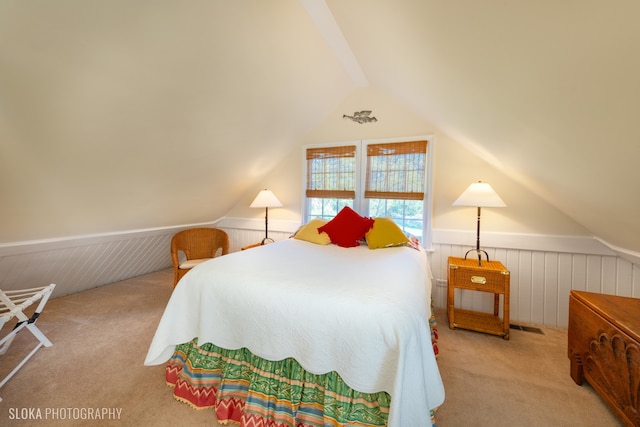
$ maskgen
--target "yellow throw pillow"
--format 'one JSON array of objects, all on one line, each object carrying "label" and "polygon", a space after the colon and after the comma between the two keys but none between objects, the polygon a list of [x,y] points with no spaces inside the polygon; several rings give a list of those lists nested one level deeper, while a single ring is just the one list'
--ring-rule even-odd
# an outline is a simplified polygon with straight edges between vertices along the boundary
[{"label": "yellow throw pillow", "polygon": [[296,239],[302,240],[317,244],[326,245],[332,242],[329,236],[326,232],[319,233],[318,228],[326,224],[327,221],[319,219],[312,219],[297,232],[294,237]]},{"label": "yellow throw pillow", "polygon": [[400,227],[392,220],[388,218],[381,218],[374,218],[374,225],[365,236],[367,244],[370,249],[384,248],[403,245],[409,242],[409,240]]}]

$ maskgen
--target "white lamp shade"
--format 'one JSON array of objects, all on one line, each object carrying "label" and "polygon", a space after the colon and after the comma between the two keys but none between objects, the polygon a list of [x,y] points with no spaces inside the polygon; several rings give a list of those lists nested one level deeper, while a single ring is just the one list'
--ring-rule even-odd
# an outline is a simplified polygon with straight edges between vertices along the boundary
[{"label": "white lamp shade", "polygon": [[506,207],[506,204],[488,183],[478,182],[476,183],[472,183],[456,200],[452,205],[456,206],[491,207]]},{"label": "white lamp shade", "polygon": [[260,191],[256,197],[253,201],[250,206],[252,208],[265,208],[282,207],[282,204],[273,193],[272,191],[266,189],[261,191]]}]

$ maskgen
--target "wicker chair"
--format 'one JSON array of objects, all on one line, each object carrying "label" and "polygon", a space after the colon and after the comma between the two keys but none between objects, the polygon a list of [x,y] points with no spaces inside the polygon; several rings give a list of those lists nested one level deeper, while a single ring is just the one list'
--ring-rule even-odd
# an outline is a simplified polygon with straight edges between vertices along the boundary
[{"label": "wicker chair", "polygon": [[[195,228],[183,230],[177,233],[172,237],[171,244],[171,256],[174,269],[174,288],[178,282],[191,268],[200,263],[213,258],[218,255],[224,255],[229,253],[229,238],[227,233],[221,229],[211,228]],[[182,260],[179,252],[183,253]]]}]

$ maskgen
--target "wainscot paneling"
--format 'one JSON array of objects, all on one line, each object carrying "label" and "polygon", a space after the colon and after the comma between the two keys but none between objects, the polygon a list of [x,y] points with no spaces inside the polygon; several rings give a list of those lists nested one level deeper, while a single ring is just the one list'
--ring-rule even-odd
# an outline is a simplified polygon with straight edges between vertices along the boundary
[{"label": "wainscot paneling", "polygon": [[[171,267],[170,248],[171,237],[177,232],[185,228],[202,227],[219,227],[226,230],[230,237],[230,251],[236,251],[246,245],[259,242],[264,238],[264,220],[240,219],[223,219],[211,223],[193,224],[162,228],[129,231],[95,235],[0,244],[0,289],[11,290],[42,286],[52,283],[57,285],[53,296],[58,297]],[[273,221],[269,223],[269,237],[278,240],[289,237],[292,230],[296,230],[297,223]]]},{"label": "wainscot paneling", "polygon": [[[220,227],[229,233],[231,252],[239,251],[242,247],[259,242],[264,238],[264,221],[259,219],[223,218],[214,222],[89,236],[0,244],[0,289],[11,290],[57,283],[54,296],[61,296],[171,267],[169,250],[171,237],[181,229],[201,226]],[[491,259],[500,260],[511,272],[511,322],[566,327],[568,318],[568,301],[570,289],[575,289],[623,296],[640,297],[640,263],[635,263],[593,238],[483,233],[482,242]],[[428,250],[433,276],[433,294],[436,307],[446,308],[447,256],[463,256],[475,241],[475,233],[434,230],[432,246]],[[459,290],[456,294],[456,304],[469,309],[492,311],[492,296],[484,293]],[[277,241],[289,238],[299,225],[296,221],[269,221],[269,237]]]},{"label": "wainscot paneling", "polygon": [[56,283],[54,297],[65,295],[152,272],[169,267],[171,263],[169,252],[170,238],[178,230],[173,228],[119,233],[95,236],[83,236],[66,239],[52,239],[44,241],[34,241],[0,245],[0,288],[6,290],[20,289]]},{"label": "wainscot paneling", "polygon": [[[640,297],[640,266],[618,256],[595,240],[555,237],[549,238],[545,245],[543,236],[521,236],[517,240],[521,248],[508,244],[500,245],[501,237],[493,235],[493,239],[482,239],[495,246],[483,246],[491,260],[500,260],[510,271],[510,319],[512,323],[534,324],[566,328],[568,323],[568,308],[569,294],[572,289],[623,296]],[[436,307],[446,308],[447,288],[447,260],[449,256],[463,257],[466,252],[474,247],[458,244],[459,239],[443,233],[433,233],[437,236],[430,251],[431,266],[434,279],[433,296]],[[455,305],[464,308],[489,312],[493,310],[493,294],[463,290],[456,290]],[[469,235],[468,242],[475,242],[475,236]],[[457,243],[447,243],[442,240],[449,240]]]}]

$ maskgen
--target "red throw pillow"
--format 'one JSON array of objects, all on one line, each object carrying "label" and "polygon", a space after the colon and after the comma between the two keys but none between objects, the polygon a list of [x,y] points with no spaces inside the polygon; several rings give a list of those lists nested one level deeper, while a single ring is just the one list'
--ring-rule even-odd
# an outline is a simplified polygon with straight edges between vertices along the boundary
[{"label": "red throw pillow", "polygon": [[360,242],[364,237],[366,233],[370,230],[374,223],[373,219],[360,216],[359,214],[346,205],[335,217],[326,224],[318,228],[318,233],[325,232],[329,235],[332,243],[342,247],[354,247],[359,246]]}]

